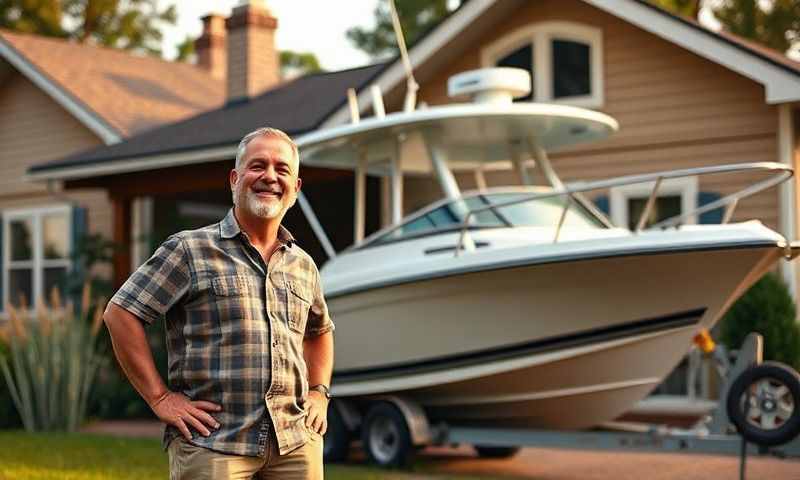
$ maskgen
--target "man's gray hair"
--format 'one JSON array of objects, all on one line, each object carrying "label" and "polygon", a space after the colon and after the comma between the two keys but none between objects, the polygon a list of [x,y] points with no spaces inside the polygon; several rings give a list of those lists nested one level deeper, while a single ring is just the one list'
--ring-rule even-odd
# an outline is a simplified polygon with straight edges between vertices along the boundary
[{"label": "man's gray hair", "polygon": [[292,150],[294,157],[294,159],[298,161],[298,168],[299,166],[299,153],[297,145],[294,142],[286,133],[278,129],[270,127],[262,127],[245,135],[238,145],[235,162],[235,168],[238,170],[244,157],[247,145],[255,138],[263,136],[277,138],[282,140],[289,144]]}]

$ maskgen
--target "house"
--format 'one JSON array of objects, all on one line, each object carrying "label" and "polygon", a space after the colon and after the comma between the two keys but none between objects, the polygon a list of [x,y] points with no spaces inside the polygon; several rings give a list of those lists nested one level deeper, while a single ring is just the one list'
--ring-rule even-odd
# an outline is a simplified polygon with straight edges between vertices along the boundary
[{"label": "house", "polygon": [[[497,65],[521,67],[533,73],[532,101],[581,106],[605,112],[620,121],[620,132],[607,140],[551,153],[551,162],[564,180],[591,179],[680,168],[743,162],[780,162],[794,166],[800,159],[800,63],[728,34],[716,33],[639,0],[469,0],[413,46],[409,53],[420,85],[419,100],[430,105],[447,103],[446,80],[458,72]],[[271,34],[276,24],[267,11],[253,3],[237,7],[227,22],[227,97],[223,106],[119,142],[30,167],[27,178],[40,182],[59,182],[66,193],[86,188],[104,190],[113,203],[113,238],[121,244],[160,228],[178,230],[177,219],[198,223],[216,221],[230,204],[227,176],[239,138],[260,125],[272,125],[295,135],[350,121],[345,89],[356,88],[361,112],[370,112],[372,99],[368,86],[377,85],[383,90],[387,111],[401,110],[405,85],[404,69],[399,59],[380,65],[302,77],[286,83],[272,85],[261,77],[273,75],[261,52],[274,52]],[[324,225],[334,225],[333,242],[339,248],[352,241],[352,174],[304,166],[304,189]],[[797,237],[797,189],[794,181],[741,202],[732,220],[759,218],[791,239]],[[666,181],[660,190],[659,207],[682,212],[744,186],[753,176]],[[608,192],[610,217],[627,225],[634,209],[642,206],[647,193],[637,189],[621,188]],[[371,178],[368,188],[367,230],[378,228],[386,220],[385,180]],[[408,177],[405,187],[406,214],[439,195],[431,181]],[[320,259],[325,259],[302,215],[294,211],[286,219],[301,243]],[[138,260],[129,252],[120,252],[115,263],[115,280],[121,283]],[[796,270],[787,263],[782,274],[797,295]],[[509,174],[495,171],[487,180],[490,184],[511,182]],[[476,185],[472,177],[457,178],[467,189]]]},{"label": "house", "polygon": [[65,190],[56,182],[30,182],[25,177],[27,168],[98,146],[113,145],[151,129],[174,122],[220,105],[224,97],[224,82],[205,65],[196,66],[169,62],[110,49],[0,30],[0,215],[0,316],[9,302],[17,304],[23,294],[29,303],[44,297],[71,267],[70,253],[81,234],[89,232],[111,237],[112,212],[105,189],[92,188]]}]

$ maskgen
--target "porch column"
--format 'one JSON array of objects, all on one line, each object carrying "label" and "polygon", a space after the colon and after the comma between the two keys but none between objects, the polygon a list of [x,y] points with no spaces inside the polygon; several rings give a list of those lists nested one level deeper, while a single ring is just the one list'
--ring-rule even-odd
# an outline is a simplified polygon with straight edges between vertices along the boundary
[{"label": "porch column", "polygon": [[131,273],[131,252],[130,248],[132,215],[132,201],[131,197],[119,196],[112,196],[111,198],[113,213],[113,242],[116,247],[113,254],[113,280],[114,288],[120,288]]},{"label": "porch column", "polygon": [[[796,188],[796,177],[780,185],[780,201],[779,205],[780,217],[780,233],[790,242],[797,238]],[[792,107],[788,104],[778,105],[778,136],[779,162],[794,168],[794,132],[795,128],[793,124]],[[793,298],[797,303],[799,295],[794,262],[780,261],[780,268],[782,276]]]}]

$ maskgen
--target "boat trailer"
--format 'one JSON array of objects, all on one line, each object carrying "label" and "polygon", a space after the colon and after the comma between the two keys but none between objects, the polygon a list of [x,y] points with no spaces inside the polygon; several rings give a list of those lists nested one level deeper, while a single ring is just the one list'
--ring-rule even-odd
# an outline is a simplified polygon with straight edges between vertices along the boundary
[{"label": "boat trailer", "polygon": [[[706,353],[712,354],[723,381],[719,402],[709,418],[692,429],[682,429],[653,424],[612,422],[589,431],[565,431],[474,427],[443,423],[430,424],[423,408],[415,401],[399,396],[380,396],[365,398],[334,398],[329,406],[328,425],[324,447],[325,461],[334,463],[346,460],[352,439],[360,438],[368,460],[382,467],[401,467],[408,464],[416,450],[433,445],[473,444],[480,457],[489,458],[509,458],[522,447],[557,448],[738,455],[740,459],[740,478],[744,479],[747,455],[769,455],[781,458],[800,458],[800,374],[783,364],[762,361],[763,339],[759,334],[750,333],[738,352],[735,363],[731,365],[725,348],[711,346]],[[779,404],[786,394],[790,396],[790,411]],[[785,409],[776,417],[779,408]]]}]

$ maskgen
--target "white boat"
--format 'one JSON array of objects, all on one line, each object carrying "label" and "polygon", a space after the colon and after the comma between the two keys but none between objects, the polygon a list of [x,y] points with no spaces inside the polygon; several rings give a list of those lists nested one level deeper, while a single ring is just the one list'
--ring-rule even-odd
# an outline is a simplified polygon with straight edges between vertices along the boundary
[{"label": "white boat", "polygon": [[[617,130],[617,122],[605,114],[572,107],[511,102],[512,96],[527,93],[520,71],[493,69],[454,76],[449,85],[453,95],[473,94],[475,102],[380,115],[339,127],[318,131],[298,139],[303,164],[356,170],[355,244],[329,260],[321,270],[329,307],[337,326],[333,394],[344,399],[398,394],[421,405],[431,421],[449,421],[458,424],[569,429],[591,427],[617,418],[652,391],[689,351],[695,334],[714,325],[737,297],[792,250],[785,238],[756,221],[727,223],[739,199],[778,184],[792,175],[790,168],[776,163],[741,164],[665,172],[564,185],[548,160],[545,151],[604,138]],[[699,175],[721,175],[742,172],[764,171],[765,180],[696,210],[645,229],[644,219],[635,231],[612,225],[585,195],[619,185],[650,183],[654,188],[641,219],[648,218],[659,185],[668,179]],[[393,224],[363,239],[366,174],[389,176]],[[441,188],[443,199],[402,218],[403,176],[432,174]],[[485,170],[493,168],[515,169],[521,185],[491,188],[482,185]],[[726,208],[723,225],[692,225],[693,217],[717,208]],[[479,190],[461,192],[455,171],[474,173]],[[535,186],[531,180],[533,164],[548,184]]]}]

